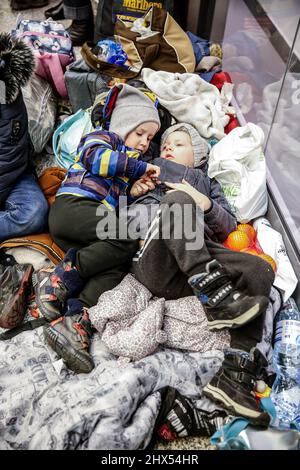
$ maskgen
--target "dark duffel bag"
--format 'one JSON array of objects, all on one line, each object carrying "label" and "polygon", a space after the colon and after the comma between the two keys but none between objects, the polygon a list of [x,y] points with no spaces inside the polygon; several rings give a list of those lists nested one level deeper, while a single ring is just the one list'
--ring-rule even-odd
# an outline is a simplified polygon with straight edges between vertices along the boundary
[{"label": "dark duffel bag", "polygon": [[107,86],[111,79],[111,77],[92,70],[89,66],[83,59],[77,60],[69,66],[65,74],[65,81],[73,112],[74,114],[80,109],[86,109],[93,105],[96,95],[103,91]]},{"label": "dark duffel bag", "polygon": [[10,329],[15,327],[22,323],[27,309],[27,300],[31,290],[31,279],[33,270],[33,266],[28,264],[24,265],[19,264],[7,265],[0,264],[0,327]]}]

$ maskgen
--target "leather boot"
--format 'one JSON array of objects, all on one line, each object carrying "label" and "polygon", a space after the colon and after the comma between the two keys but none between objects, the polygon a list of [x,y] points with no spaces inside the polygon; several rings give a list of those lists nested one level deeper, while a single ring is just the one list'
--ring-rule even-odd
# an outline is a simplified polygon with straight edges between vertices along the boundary
[{"label": "leather boot", "polygon": [[63,5],[63,0],[56,5],[49,9],[45,10],[44,15],[46,19],[51,18],[55,21],[65,19]]},{"label": "leather boot", "polygon": [[69,34],[72,41],[73,46],[81,46],[87,41],[92,41],[94,34],[94,25],[93,16],[88,19],[84,20],[73,20],[71,26],[66,30]]},{"label": "leather boot", "polygon": [[23,10],[27,9],[40,8],[48,5],[49,1],[47,0],[11,0],[11,6],[12,10]]}]

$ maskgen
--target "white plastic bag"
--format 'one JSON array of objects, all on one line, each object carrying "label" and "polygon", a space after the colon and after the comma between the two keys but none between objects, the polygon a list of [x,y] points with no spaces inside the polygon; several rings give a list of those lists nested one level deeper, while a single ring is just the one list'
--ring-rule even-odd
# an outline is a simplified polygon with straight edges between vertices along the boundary
[{"label": "white plastic bag", "polygon": [[248,123],[247,125],[233,129],[230,133],[214,146],[210,152],[208,172],[209,177],[214,178],[219,182],[229,203],[234,214],[239,222],[245,223],[266,213],[268,201],[266,183],[266,165],[262,147],[264,140],[264,134],[261,128],[252,123]]},{"label": "white plastic bag", "polygon": [[41,153],[52,134],[54,129],[57,106],[57,100],[53,92],[51,85],[44,79],[34,74],[26,85],[22,90],[23,95],[28,115],[28,127],[30,136],[36,153]]},{"label": "white plastic bag", "polygon": [[261,217],[254,221],[253,226],[257,232],[257,237],[259,244],[264,252],[270,256],[275,260],[277,267],[274,283],[272,284],[283,292],[283,301],[285,302],[293,293],[297,285],[297,278],[287,254],[285,246],[281,234],[272,228],[269,222],[266,218]]}]

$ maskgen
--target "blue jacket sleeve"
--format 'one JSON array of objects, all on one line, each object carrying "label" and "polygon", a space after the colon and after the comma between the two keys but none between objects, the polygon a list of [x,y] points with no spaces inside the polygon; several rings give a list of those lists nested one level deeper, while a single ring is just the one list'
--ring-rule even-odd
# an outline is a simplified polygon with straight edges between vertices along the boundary
[{"label": "blue jacket sleeve", "polygon": [[122,140],[115,134],[103,131],[96,131],[89,134],[82,139],[78,148],[78,152],[76,162],[80,161],[88,171],[94,175],[105,177],[125,176],[130,179],[137,180],[145,173],[147,165],[145,162],[138,160],[140,155],[138,151],[125,147]]}]

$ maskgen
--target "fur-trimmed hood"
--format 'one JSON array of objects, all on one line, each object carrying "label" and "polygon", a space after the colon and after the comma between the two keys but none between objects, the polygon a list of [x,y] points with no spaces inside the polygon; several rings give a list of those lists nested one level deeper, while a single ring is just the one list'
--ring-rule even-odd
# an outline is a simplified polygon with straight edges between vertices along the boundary
[{"label": "fur-trimmed hood", "polygon": [[29,167],[30,158],[32,150],[28,129],[28,120],[27,113],[21,91],[21,87],[25,85],[33,72],[35,65],[34,55],[29,47],[22,41],[14,38],[8,33],[0,33],[0,123],[1,131],[0,154],[0,206],[4,203],[8,195],[15,184]]},{"label": "fur-trimmed hood", "polygon": [[0,101],[4,104],[10,104],[14,102],[18,95],[21,87],[25,85],[33,73],[35,66],[35,59],[32,50],[21,40],[13,38],[10,33],[0,33],[0,81],[4,82],[5,86],[5,103],[3,103],[3,97],[0,96]]}]

